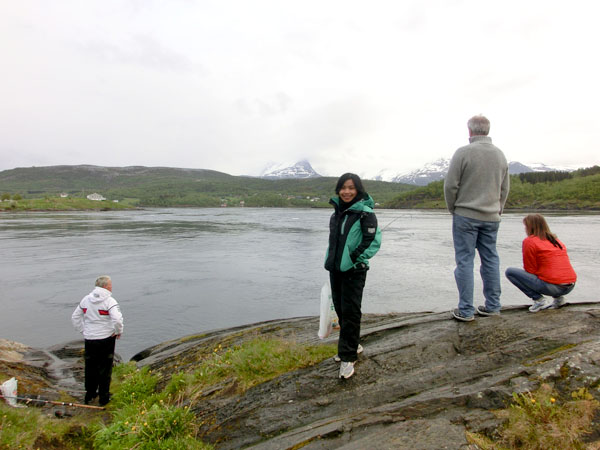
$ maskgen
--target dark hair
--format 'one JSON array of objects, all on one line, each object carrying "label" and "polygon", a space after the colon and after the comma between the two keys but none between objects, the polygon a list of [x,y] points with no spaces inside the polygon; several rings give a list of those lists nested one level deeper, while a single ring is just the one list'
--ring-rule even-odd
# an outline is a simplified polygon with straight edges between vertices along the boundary
[{"label": "dark hair", "polygon": [[352,180],[357,191],[357,198],[362,199],[366,197],[366,191],[359,176],[355,174],[351,173],[346,173],[342,175],[338,179],[335,190],[336,195],[338,195],[345,182],[351,179]]},{"label": "dark hair", "polygon": [[551,232],[549,227],[544,217],[540,214],[531,214],[526,216],[523,220],[523,222],[526,228],[526,232],[528,236],[534,235],[543,240],[547,240],[551,242],[555,247],[562,249],[562,247],[557,240],[557,236]]}]

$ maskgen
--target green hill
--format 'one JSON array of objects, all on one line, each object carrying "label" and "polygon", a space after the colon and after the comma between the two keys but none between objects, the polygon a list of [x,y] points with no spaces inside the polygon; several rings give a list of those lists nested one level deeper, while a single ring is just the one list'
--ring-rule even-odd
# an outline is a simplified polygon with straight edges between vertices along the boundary
[{"label": "green hill", "polygon": [[[596,166],[587,169],[583,169],[567,174],[563,172],[550,172],[515,175],[511,175],[511,186],[506,208],[511,209],[541,209],[564,210],[600,210],[600,167]],[[392,200],[384,205],[386,207],[404,209],[428,209],[445,208],[443,188],[443,181],[439,181],[411,191],[402,193]]]},{"label": "green hill", "polygon": [[[214,207],[225,203],[229,206],[239,206],[241,201],[246,206],[273,206],[277,207],[296,206],[326,206],[329,199],[333,194],[336,178],[330,177],[273,180],[231,175],[211,170],[137,166],[127,167],[104,167],[84,165],[80,166],[60,166],[19,168],[0,172],[0,194],[7,196],[20,196],[25,199],[57,196],[63,192],[76,199],[97,191],[109,200],[116,200],[137,206],[185,206]],[[390,201],[400,193],[415,188],[411,185],[365,180],[365,187],[375,200],[381,204]]]}]

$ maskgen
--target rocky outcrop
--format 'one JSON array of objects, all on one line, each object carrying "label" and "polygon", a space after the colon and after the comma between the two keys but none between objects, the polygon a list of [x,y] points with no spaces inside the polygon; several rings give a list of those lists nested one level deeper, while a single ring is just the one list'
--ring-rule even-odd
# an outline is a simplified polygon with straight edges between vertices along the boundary
[{"label": "rocky outcrop", "polygon": [[[507,406],[513,393],[535,389],[543,381],[553,382],[557,388],[568,393],[582,386],[597,388],[600,382],[600,304],[577,304],[533,314],[528,313],[525,307],[506,308],[499,317],[486,317],[467,323],[450,320],[448,313],[369,315],[363,316],[362,343],[365,349],[356,366],[356,374],[349,380],[338,380],[338,364],[331,359],[309,368],[289,373],[257,386],[242,394],[228,393],[205,397],[190,406],[203,422],[203,438],[225,449],[248,447],[263,449],[301,448],[306,449],[340,448],[349,449],[380,448],[413,448],[431,449],[468,447],[465,430],[493,435],[500,422],[490,411]],[[197,360],[199,352],[209,352],[216,344],[231,345],[258,334],[284,336],[302,342],[316,342],[317,318],[298,318],[264,323],[169,342],[147,350],[136,357],[139,365],[149,365],[162,371],[186,369]]]},{"label": "rocky outcrop", "polygon": [[[311,367],[288,373],[240,394],[230,389],[208,391],[188,403],[202,424],[202,438],[223,449],[245,448],[270,449],[358,449],[409,448],[414,449],[469,448],[464,431],[480,432],[493,437],[500,423],[492,411],[510,403],[512,393],[533,390],[543,382],[549,382],[566,395],[584,386],[597,398],[600,381],[600,304],[568,304],[559,310],[549,310],[530,315],[524,307],[507,307],[499,317],[478,318],[472,322],[464,323],[451,320],[449,313],[428,313],[364,315],[361,335],[364,351],[359,357],[355,375],[347,381],[337,378],[339,364],[329,359]],[[170,341],[143,351],[134,357],[139,366],[148,366],[161,372],[165,383],[173,372],[193,369],[198,362],[220,344],[225,348],[260,335],[282,337],[308,343],[317,343],[318,318],[294,318],[220,330]],[[71,360],[73,369],[81,366],[76,343],[68,348],[51,350],[54,356]],[[332,336],[327,342],[335,342],[338,336]]]},{"label": "rocky outcrop", "polygon": [[[74,341],[44,349],[33,348],[16,342],[0,339],[0,373],[5,378],[15,377],[18,381],[18,395],[25,398],[55,401],[73,402],[82,400],[84,395],[83,340]],[[115,354],[115,361],[122,362],[121,358]],[[32,404],[43,405],[39,401]]]}]

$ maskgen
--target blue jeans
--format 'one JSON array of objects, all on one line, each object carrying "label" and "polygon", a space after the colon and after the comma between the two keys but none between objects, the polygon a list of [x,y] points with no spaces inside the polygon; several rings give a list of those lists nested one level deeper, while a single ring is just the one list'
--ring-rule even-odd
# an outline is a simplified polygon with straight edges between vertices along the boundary
[{"label": "blue jeans", "polygon": [[501,292],[500,277],[500,262],[496,248],[496,244],[499,222],[492,222],[482,221],[454,214],[452,227],[456,266],[454,273],[459,293],[459,301],[458,308],[462,316],[471,317],[475,311],[473,304],[474,276],[473,272],[475,252],[477,248],[481,261],[480,273],[483,283],[483,292],[485,299],[485,308],[492,313],[501,309],[500,299]]},{"label": "blue jeans", "polygon": [[529,273],[522,269],[516,268],[508,268],[505,273],[508,280],[534,301],[540,299],[544,294],[556,298],[570,293],[575,288],[575,282],[569,285],[551,284],[540,279],[534,274]]}]

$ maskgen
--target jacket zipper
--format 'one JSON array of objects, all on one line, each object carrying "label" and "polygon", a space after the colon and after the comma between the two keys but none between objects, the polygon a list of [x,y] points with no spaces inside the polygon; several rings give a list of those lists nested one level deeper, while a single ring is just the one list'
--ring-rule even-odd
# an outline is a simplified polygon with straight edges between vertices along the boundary
[{"label": "jacket zipper", "polygon": [[344,236],[346,222],[348,217],[347,214],[344,214],[344,216],[340,231],[340,235]]}]

